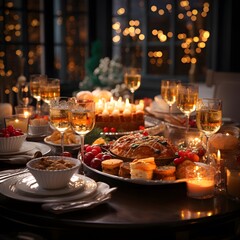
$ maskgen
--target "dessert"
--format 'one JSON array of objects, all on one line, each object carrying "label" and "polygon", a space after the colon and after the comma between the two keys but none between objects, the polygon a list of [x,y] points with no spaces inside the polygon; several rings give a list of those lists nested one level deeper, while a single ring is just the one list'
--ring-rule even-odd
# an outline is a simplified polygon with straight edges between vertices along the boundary
[{"label": "dessert", "polygon": [[157,165],[166,165],[170,163],[174,159],[176,150],[177,150],[170,140],[162,136],[158,136],[146,135],[143,133],[135,133],[131,134],[125,135],[119,138],[111,144],[110,149],[111,153],[112,153],[119,157],[130,160],[150,157],[154,157]]},{"label": "dessert", "polygon": [[103,172],[113,175],[118,175],[119,170],[121,163],[122,165],[123,160],[117,159],[106,159],[108,160],[104,160],[101,162],[102,170]]},{"label": "dessert", "polygon": [[155,170],[154,168],[153,175],[153,180],[163,180],[172,181],[176,180],[176,174],[175,176],[176,171],[176,167],[175,166],[167,165],[165,166],[158,166]]},{"label": "dessert", "polygon": [[148,157],[150,158],[136,159],[131,162],[130,163],[130,171],[131,179],[138,179],[151,180],[153,175],[153,170],[156,169],[156,165],[155,162],[154,157]]}]

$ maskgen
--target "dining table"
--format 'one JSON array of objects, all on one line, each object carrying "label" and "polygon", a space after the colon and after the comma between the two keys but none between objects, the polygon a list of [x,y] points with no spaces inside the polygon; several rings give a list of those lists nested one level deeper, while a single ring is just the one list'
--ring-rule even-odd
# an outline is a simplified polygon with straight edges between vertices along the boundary
[{"label": "dining table", "polygon": [[[105,182],[111,187],[117,187],[116,191],[112,192],[111,197],[108,201],[92,208],[84,209],[58,214],[47,211],[42,208],[42,203],[25,201],[11,198],[0,193],[0,222],[1,226],[0,235],[0,239],[18,239],[17,236],[27,234],[31,235],[32,239],[57,239],[73,239],[77,237],[81,238],[86,235],[89,239],[95,238],[108,239],[145,239],[146,237],[152,239],[156,237],[162,239],[240,239],[240,202],[230,199],[225,192],[217,193],[211,198],[207,199],[196,199],[188,197],[186,183],[181,181],[171,182],[159,182],[159,184],[143,184],[131,182],[109,177],[103,174],[98,174],[85,166],[81,173],[97,182]],[[0,170],[19,168],[24,168],[26,165],[17,165],[0,162]],[[51,145],[51,150],[47,155],[55,155],[59,149]],[[36,138],[35,142],[43,142],[42,138]],[[76,154],[76,150],[72,154]]]}]

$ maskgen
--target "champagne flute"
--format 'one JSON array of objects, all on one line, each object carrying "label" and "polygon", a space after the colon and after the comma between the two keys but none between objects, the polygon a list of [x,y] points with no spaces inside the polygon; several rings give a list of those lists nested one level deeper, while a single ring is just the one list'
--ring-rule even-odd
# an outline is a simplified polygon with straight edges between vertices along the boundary
[{"label": "champagne flute", "polygon": [[175,102],[176,102],[177,94],[177,88],[180,81],[170,80],[162,80],[161,83],[161,95],[163,100],[168,104],[169,108],[169,114],[172,114],[172,107]]},{"label": "champagne flute", "polygon": [[70,116],[70,123],[73,130],[79,135],[80,135],[81,141],[81,145],[80,154],[78,154],[78,158],[80,157],[83,162],[84,156],[84,139],[86,134],[90,132],[94,128],[95,124],[95,102],[92,100],[85,100],[87,99],[79,100],[75,99],[75,101],[72,108],[71,107]]},{"label": "champagne flute", "polygon": [[209,146],[208,142],[209,138],[219,130],[222,124],[222,102],[220,99],[214,98],[200,98],[202,99],[198,99],[196,107],[196,120],[197,128],[202,132],[203,132],[206,137],[206,148],[205,159],[207,163],[211,163],[211,160],[209,156]]},{"label": "champagne flute", "polygon": [[131,103],[134,103],[134,94],[136,90],[140,87],[141,83],[141,69],[139,68],[127,67],[129,68],[125,68],[124,75],[124,82],[126,86],[130,91],[131,93]]},{"label": "champagne flute", "polygon": [[40,83],[41,79],[46,80],[47,80],[47,75],[37,74],[32,74],[34,75],[30,75],[30,90],[32,97],[36,99],[37,103],[36,104],[36,111],[37,115],[41,115],[41,98],[40,87]]},{"label": "champagne flute", "polygon": [[50,109],[50,113],[49,117],[50,125],[55,129],[59,131],[61,135],[61,146],[62,154],[64,151],[64,132],[70,127],[69,114],[70,104],[71,102],[69,98],[67,97],[58,97],[60,98],[52,99],[49,102]]},{"label": "champagne flute", "polygon": [[50,102],[52,99],[56,99],[60,97],[60,80],[56,78],[48,78],[46,79],[41,79],[40,82],[40,87],[41,99],[48,104],[50,104]]},{"label": "champagne flute", "polygon": [[186,130],[188,133],[189,128],[189,124],[190,114],[196,110],[196,106],[198,98],[199,90],[199,89],[198,85],[196,85],[189,83],[182,83],[178,85],[177,102],[177,106],[180,110],[182,112],[186,115],[187,119],[186,124]]}]

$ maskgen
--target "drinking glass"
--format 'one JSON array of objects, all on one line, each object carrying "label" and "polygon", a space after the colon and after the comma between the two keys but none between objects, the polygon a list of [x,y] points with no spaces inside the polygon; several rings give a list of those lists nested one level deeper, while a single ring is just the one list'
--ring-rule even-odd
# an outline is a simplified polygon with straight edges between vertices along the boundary
[{"label": "drinking glass", "polygon": [[54,99],[56,99],[60,97],[60,80],[56,78],[44,78],[46,79],[41,78],[40,83],[40,87],[41,99],[49,105],[51,100]]},{"label": "drinking glass", "polygon": [[209,137],[216,133],[220,128],[222,124],[222,102],[220,99],[214,98],[201,98],[197,100],[196,109],[196,121],[197,127],[201,132],[205,134],[206,138],[206,147],[205,160],[207,163],[211,163],[211,160],[209,156],[209,146],[208,141]]},{"label": "drinking glass", "polygon": [[71,106],[71,98],[65,97],[58,97],[60,98],[52,99],[49,101],[50,111],[49,119],[50,123],[51,126],[59,131],[61,135],[61,146],[62,154],[64,151],[64,132],[70,127],[69,114],[69,110]]},{"label": "drinking glass", "polygon": [[139,68],[127,67],[129,68],[125,68],[124,73],[124,82],[127,88],[130,90],[131,94],[131,103],[134,103],[134,94],[136,90],[140,87],[141,83],[141,69]]},{"label": "drinking glass", "polygon": [[186,115],[187,119],[186,124],[186,131],[190,130],[189,129],[189,122],[190,114],[196,110],[196,106],[198,98],[199,90],[199,89],[198,85],[196,85],[189,83],[182,83],[178,85],[177,102],[177,106],[180,110],[182,112]]},{"label": "drinking glass", "polygon": [[41,101],[40,84],[41,80],[43,81],[47,81],[47,75],[37,74],[32,74],[34,75],[30,75],[30,90],[32,97],[36,99],[37,103],[36,104],[36,113],[37,115],[41,115]]},{"label": "drinking glass", "polygon": [[72,129],[79,135],[80,135],[81,141],[81,145],[80,154],[78,154],[78,159],[80,155],[82,162],[84,158],[84,139],[86,134],[90,132],[94,128],[95,124],[95,102],[92,100],[79,100],[75,99],[74,105],[71,109],[70,114],[70,121]]},{"label": "drinking glass", "polygon": [[180,81],[170,80],[162,80],[161,83],[161,95],[163,100],[168,104],[169,108],[169,114],[172,114],[172,106],[176,101],[177,95],[177,91],[178,83],[180,83]]}]

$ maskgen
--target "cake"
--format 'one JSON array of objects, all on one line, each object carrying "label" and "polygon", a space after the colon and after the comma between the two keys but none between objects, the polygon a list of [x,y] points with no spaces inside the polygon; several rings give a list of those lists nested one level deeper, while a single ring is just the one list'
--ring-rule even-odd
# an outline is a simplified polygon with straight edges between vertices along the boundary
[{"label": "cake", "polygon": [[93,99],[95,102],[95,116],[96,114],[95,128],[106,129],[107,127],[108,131],[106,132],[111,132],[111,127],[114,131],[121,132],[138,130],[143,127],[145,123],[144,116],[144,100],[140,100],[137,104],[131,104],[127,98],[124,102],[121,96],[117,99],[114,99],[111,92],[107,90],[96,89],[92,92],[88,91],[81,91],[76,94],[76,97],[78,100],[83,99]]},{"label": "cake", "polygon": [[156,165],[153,157],[148,157],[150,158],[136,159],[131,162],[130,163],[130,171],[131,179],[137,179],[152,180],[153,174],[153,170],[156,169]]},{"label": "cake", "polygon": [[137,132],[139,133],[134,133],[125,135],[112,142],[109,149],[111,153],[123,159],[130,161],[134,159],[138,159],[150,157],[154,157],[157,165],[166,165],[173,161],[175,157],[175,153],[177,150],[170,140],[162,136],[145,135],[144,133]]},{"label": "cake", "polygon": [[120,99],[116,101],[116,100],[111,99],[110,101],[106,101],[102,99],[100,99],[96,104],[96,121],[95,126],[102,129],[106,127],[108,127],[108,129],[114,128],[117,132],[139,130],[140,128],[144,126],[144,113],[143,109],[144,107],[142,103],[136,104],[131,104],[127,101],[128,102],[124,102]]},{"label": "cake", "polygon": [[101,162],[102,172],[117,176],[119,172],[120,165],[122,164],[123,160],[117,159],[106,159],[108,160],[104,160]]},{"label": "cake", "polygon": [[172,181],[176,180],[176,174],[175,176],[176,171],[176,167],[171,165],[168,165],[164,166],[158,166],[155,170],[154,168],[153,175],[153,180],[163,180]]}]

